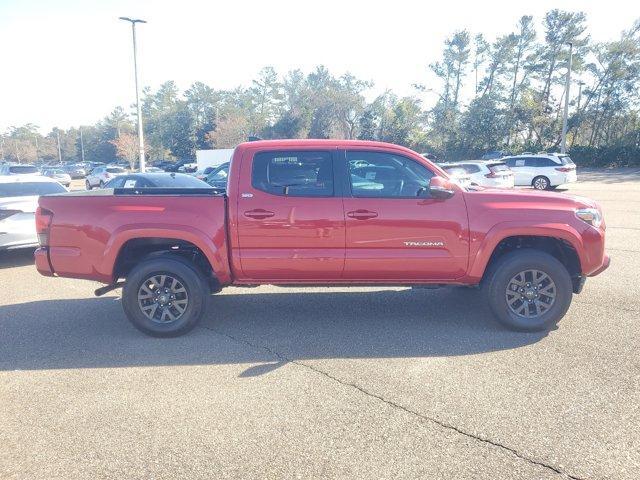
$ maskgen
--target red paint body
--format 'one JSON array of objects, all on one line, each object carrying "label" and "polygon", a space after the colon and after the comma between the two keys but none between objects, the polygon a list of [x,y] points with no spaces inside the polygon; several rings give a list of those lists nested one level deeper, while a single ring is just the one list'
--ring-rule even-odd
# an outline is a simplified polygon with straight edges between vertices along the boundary
[{"label": "red paint body", "polygon": [[329,140],[284,140],[245,143],[237,147],[231,163],[227,196],[119,196],[96,194],[41,197],[40,207],[52,213],[48,247],[36,251],[36,265],[41,274],[97,280],[106,283],[114,283],[114,266],[122,246],[130,239],[155,237],[185,240],[192,243],[204,253],[221,284],[405,284],[438,283],[478,284],[497,244],[505,237],[527,235],[559,238],[573,246],[579,256],[581,273],[586,276],[597,274],[608,265],[609,260],[604,251],[604,223],[598,230],[575,217],[575,208],[598,207],[589,200],[554,193],[517,190],[487,190],[467,192],[454,185],[455,195],[445,200],[430,198],[356,198],[344,193],[333,197],[300,197],[273,195],[253,188],[251,184],[252,161],[256,153],[271,150],[321,150],[329,152],[340,162],[348,150],[388,152],[407,157],[421,164],[438,176],[447,178],[446,173],[415,152],[399,146],[375,142]]}]

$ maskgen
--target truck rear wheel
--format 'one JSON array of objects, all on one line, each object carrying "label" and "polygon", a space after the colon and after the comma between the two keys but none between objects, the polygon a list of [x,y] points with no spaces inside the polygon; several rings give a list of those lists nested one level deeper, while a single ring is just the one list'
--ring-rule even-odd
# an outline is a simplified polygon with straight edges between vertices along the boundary
[{"label": "truck rear wheel", "polygon": [[498,259],[487,274],[485,288],[490,306],[497,319],[503,324],[513,329],[523,331],[539,331],[551,328],[565,315],[571,303],[573,290],[570,275],[562,263],[552,256],[544,252],[531,249],[520,249],[506,254]]},{"label": "truck rear wheel", "polygon": [[125,313],[136,328],[149,335],[159,337],[174,337],[187,333],[195,327],[204,313],[208,294],[207,285],[201,274],[188,262],[177,256],[166,255],[143,261],[130,272],[123,289],[122,302]]}]

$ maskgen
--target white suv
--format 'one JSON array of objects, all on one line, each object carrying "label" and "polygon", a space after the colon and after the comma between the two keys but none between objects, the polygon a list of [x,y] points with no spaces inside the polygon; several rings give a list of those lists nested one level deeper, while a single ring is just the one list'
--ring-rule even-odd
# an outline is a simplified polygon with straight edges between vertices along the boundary
[{"label": "white suv", "polygon": [[457,162],[453,165],[463,168],[470,177],[470,183],[485,187],[514,188],[514,174],[506,164],[501,160],[474,160],[468,161]]},{"label": "white suv", "polygon": [[127,170],[121,167],[105,165],[96,167],[86,178],[85,184],[87,190],[91,190],[94,187],[104,188],[104,185],[110,180],[120,175],[124,175],[128,173]]},{"label": "white suv", "polygon": [[576,166],[568,155],[556,154],[525,154],[516,156],[502,158],[501,160],[508,165],[515,175],[515,186],[533,186],[535,189],[544,190],[552,189],[560,185],[577,181]]}]

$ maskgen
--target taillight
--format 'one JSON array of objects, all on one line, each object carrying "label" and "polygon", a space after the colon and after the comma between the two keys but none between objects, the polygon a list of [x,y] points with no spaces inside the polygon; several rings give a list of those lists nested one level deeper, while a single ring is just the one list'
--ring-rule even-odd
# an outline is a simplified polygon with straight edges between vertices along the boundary
[{"label": "taillight", "polygon": [[36,211],[36,230],[39,243],[41,247],[45,247],[49,245],[49,232],[52,221],[53,213],[50,211],[39,206]]},{"label": "taillight", "polygon": [[572,167],[556,167],[555,169],[558,171],[565,173],[573,171],[575,168],[575,166],[570,166]]}]

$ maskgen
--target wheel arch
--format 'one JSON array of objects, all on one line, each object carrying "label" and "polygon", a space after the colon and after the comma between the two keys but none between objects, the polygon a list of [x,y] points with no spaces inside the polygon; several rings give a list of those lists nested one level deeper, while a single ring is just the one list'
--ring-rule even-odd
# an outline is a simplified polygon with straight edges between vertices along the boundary
[{"label": "wheel arch", "polygon": [[568,225],[543,225],[532,227],[497,225],[486,236],[482,244],[479,248],[469,271],[469,277],[474,278],[480,281],[484,278],[485,274],[492,263],[505,253],[521,248],[530,248],[546,252],[558,259],[567,269],[574,283],[574,290],[578,290],[580,280],[583,275],[582,268],[586,260],[582,257],[583,245],[581,237]]},{"label": "wheel arch", "polygon": [[165,254],[179,255],[193,263],[206,277],[210,282],[212,290],[218,290],[222,285],[227,284],[230,280],[226,263],[226,253],[217,248],[213,242],[196,229],[190,228],[179,231],[169,231],[165,229],[148,228],[140,229],[124,229],[112,236],[106,247],[103,264],[110,267],[110,274],[113,281],[124,278],[132,268],[142,260],[150,257]]}]

